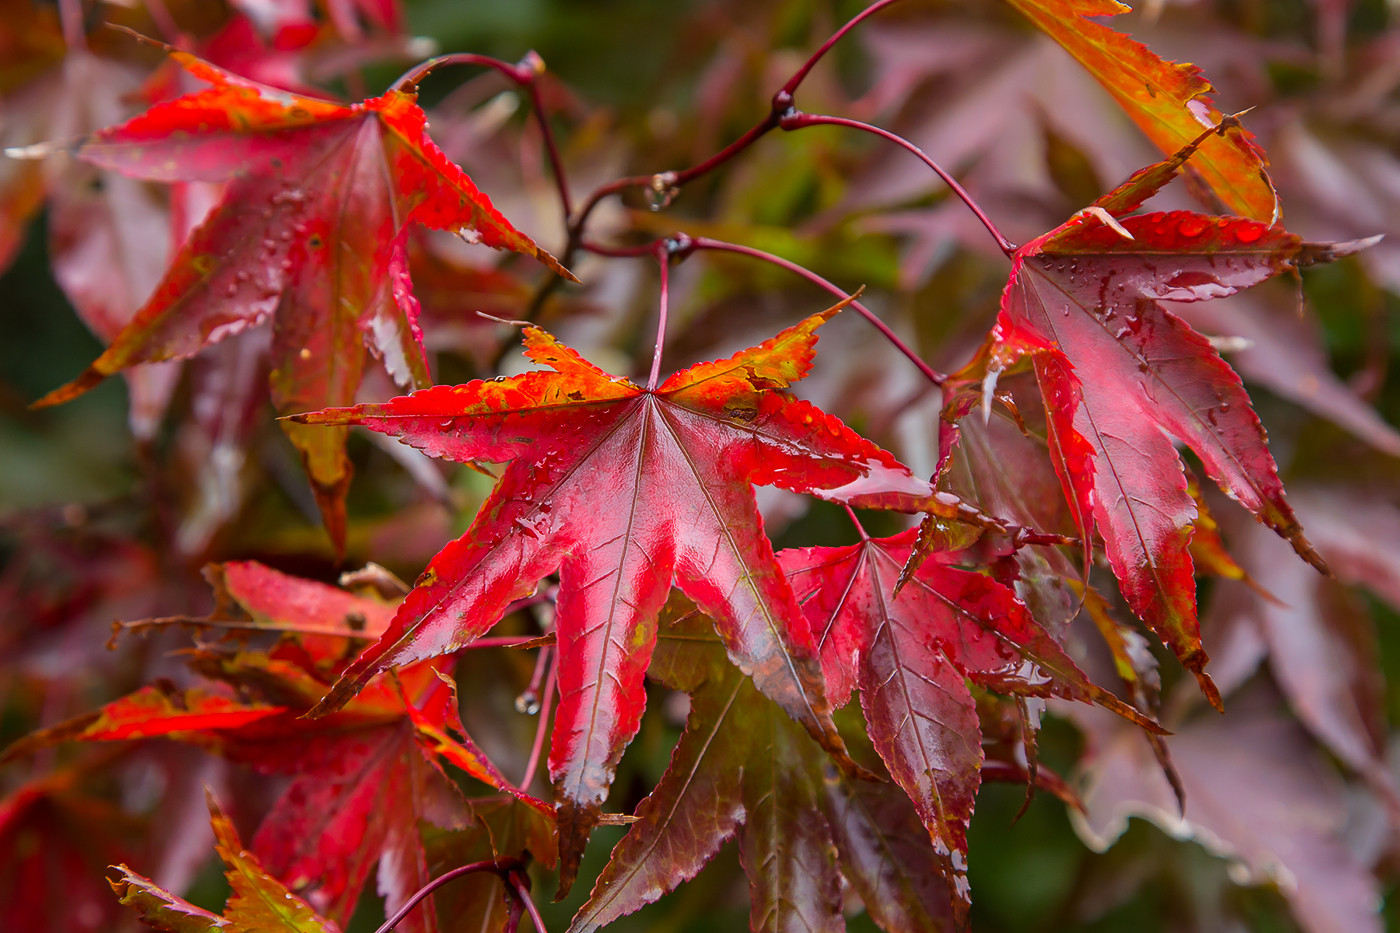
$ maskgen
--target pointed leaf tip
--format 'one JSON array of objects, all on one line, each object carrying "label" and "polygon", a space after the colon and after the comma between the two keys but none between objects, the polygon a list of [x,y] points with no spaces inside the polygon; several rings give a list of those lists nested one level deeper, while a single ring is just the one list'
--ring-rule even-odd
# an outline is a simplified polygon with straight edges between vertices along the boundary
[{"label": "pointed leaf tip", "polygon": [[74,380],[50,392],[30,405],[30,409],[34,410],[51,407],[68,402],[86,393],[106,379],[107,374],[90,366]]}]

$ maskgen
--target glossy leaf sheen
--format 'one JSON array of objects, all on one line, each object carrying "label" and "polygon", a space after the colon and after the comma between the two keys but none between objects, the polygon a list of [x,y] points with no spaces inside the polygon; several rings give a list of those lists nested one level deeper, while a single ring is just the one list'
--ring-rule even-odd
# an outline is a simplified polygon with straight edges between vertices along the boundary
[{"label": "glossy leaf sheen", "polygon": [[[1032,353],[1046,407],[1053,459],[1076,517],[1087,535],[1091,521],[1103,536],[1109,561],[1130,605],[1196,675],[1213,704],[1220,698],[1204,669],[1207,657],[1200,643],[1189,543],[1196,509],[1170,438],[1181,440],[1199,456],[1212,479],[1319,568],[1323,566],[1287,503],[1262,428],[1239,379],[1208,342],[1157,301],[1197,301],[1229,295],[1298,265],[1342,256],[1363,244],[1309,244],[1281,228],[1249,220],[1175,211],[1122,217],[1117,230],[1087,211],[1018,249],[992,337],[994,368],[1007,366],[1022,354]],[[1213,135],[1208,130],[1173,159],[1142,171],[1095,203],[1109,215],[1134,209],[1171,179],[1193,150]]]},{"label": "glossy leaf sheen", "polygon": [[[272,390],[274,403],[283,413],[350,403],[363,375],[366,347],[380,357],[400,385],[428,385],[426,359],[406,276],[404,229],[412,220],[439,229],[471,230],[483,244],[533,255],[561,274],[567,274],[550,256],[512,226],[426,135],[426,119],[412,92],[397,89],[358,104],[344,105],[276,90],[231,74],[183,52],[171,56],[210,87],[154,106],[126,123],[97,132],[78,146],[77,156],[102,168],[157,181],[228,181],[224,199],[185,243],[152,295],[100,356],[77,380],[47,395],[40,405],[71,400],[112,373],[137,364],[183,357],[274,315]],[[288,434],[303,456],[334,541],[344,541],[344,494],[351,476],[342,431],[310,431],[288,424]]]},{"label": "glossy leaf sheen", "polygon": [[940,857],[941,872],[949,880],[958,910],[966,910],[966,837],[983,761],[978,717],[964,678],[999,691],[1097,701],[1144,725],[1156,724],[1091,683],[1051,637],[1036,623],[1011,590],[987,576],[945,565],[956,556],[944,553],[925,561],[896,598],[891,594],[918,535],[913,529],[894,537],[866,541],[846,547],[784,550],[779,556],[818,639],[833,703],[843,704],[856,685],[872,743],[897,783],[908,793]]},{"label": "glossy leaf sheen", "polygon": [[510,601],[530,593],[536,580],[560,568],[557,622],[560,698],[550,753],[567,883],[624,748],[636,731],[645,701],[642,681],[656,637],[656,615],[674,583],[712,617],[734,661],[774,700],[849,767],[825,699],[811,635],[763,530],[750,485],[773,485],[839,502],[968,518],[978,514],[914,476],[892,457],[819,409],[779,391],[806,374],[814,353],[815,331],[834,308],[729,359],[698,365],[672,376],[653,392],[604,373],[539,329],[526,329],[526,355],[554,370],[454,387],[437,387],[386,403],[311,414],[298,419],[311,424],[358,424],[396,436],[436,457],[511,462],[466,535],[434,558],[381,641],[362,654],[318,709],[334,709],[379,670],[463,647],[494,625]]}]

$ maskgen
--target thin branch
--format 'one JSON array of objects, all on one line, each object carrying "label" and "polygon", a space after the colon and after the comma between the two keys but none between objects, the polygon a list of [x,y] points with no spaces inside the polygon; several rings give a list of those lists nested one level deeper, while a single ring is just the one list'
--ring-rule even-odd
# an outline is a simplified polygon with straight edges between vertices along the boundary
[{"label": "thin branch", "polygon": [[794,110],[782,116],[780,124],[784,131],[819,125],[838,126],[860,130],[881,137],[905,149],[917,157],[939,176],[973,213],[995,239],[1002,252],[1009,257],[1014,254],[1016,247],[1001,232],[990,218],[957,180],[917,146],[899,135],[874,125],[842,117],[806,113]]},{"label": "thin branch", "polygon": [[552,652],[548,667],[548,673],[544,681],[544,689],[540,698],[539,719],[531,751],[524,774],[517,787],[527,792],[542,756],[545,737],[548,733],[548,727],[557,679],[557,652]]},{"label": "thin branch", "polygon": [[[503,857],[495,859],[473,862],[448,871],[430,881],[412,895],[398,911],[378,928],[374,933],[389,933],[424,899],[439,887],[463,875],[484,872],[490,872],[501,876],[513,896],[520,897],[519,885],[511,886],[512,877],[523,868],[523,861],[514,857]],[[543,927],[538,927],[540,933],[544,933]],[[529,904],[529,908],[533,912],[533,904]]]},{"label": "thin branch", "polygon": [[529,879],[521,870],[513,870],[507,876],[507,881],[512,887],[512,892],[517,902],[523,905],[528,913],[537,933],[547,933],[538,910],[529,894]]},{"label": "thin branch", "polygon": [[[567,241],[560,255],[560,262],[567,267],[581,247],[584,230],[593,211],[606,198],[633,188],[650,188],[659,203],[668,203],[680,187],[718,168],[781,124],[784,117],[794,111],[793,96],[815,65],[855,26],[899,0],[878,0],[844,24],[806,60],[771,98],[768,113],[741,136],[710,157],[684,170],[622,177],[596,188],[567,223]],[[525,316],[532,320],[560,283],[552,276],[536,291]]]},{"label": "thin branch", "polygon": [[839,29],[815,52],[807,60],[780,90],[791,96],[817,63],[852,29],[861,22],[900,0],[878,0],[848,21]]},{"label": "thin branch", "polygon": [[[773,254],[751,247],[703,237],[690,238],[691,248],[732,252],[759,259],[788,270],[804,278],[838,297],[845,298],[850,294],[816,273],[796,263]],[[932,368],[911,348],[906,344],[882,321],[859,301],[852,301],[850,307],[857,311],[889,341],[896,349],[908,358],[932,384],[942,387],[947,377]]]},{"label": "thin branch", "polygon": [[435,57],[411,69],[394,82],[392,87],[401,90],[416,85],[432,71],[445,65],[464,65],[484,67],[497,71],[526,93],[542,135],[542,139],[558,191],[564,223],[566,227],[573,212],[572,201],[558,146],[539,92],[538,79],[545,69],[544,60],[532,49],[518,63],[513,64],[488,56],[472,53],[456,53]]}]

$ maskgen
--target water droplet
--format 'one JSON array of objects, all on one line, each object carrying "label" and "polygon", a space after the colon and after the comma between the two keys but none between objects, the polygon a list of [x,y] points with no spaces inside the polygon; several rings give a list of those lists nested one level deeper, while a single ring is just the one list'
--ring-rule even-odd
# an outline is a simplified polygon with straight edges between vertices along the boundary
[{"label": "water droplet", "polygon": [[523,714],[532,716],[538,714],[541,708],[541,704],[538,695],[532,690],[527,689],[516,697],[514,701],[514,707],[516,711]]},{"label": "water droplet", "polygon": [[670,206],[674,198],[674,189],[670,189],[658,190],[653,188],[648,190],[647,195],[647,201],[649,209],[654,212],[658,212]]},{"label": "water droplet", "polygon": [[455,426],[455,419],[446,419],[439,422],[437,426],[439,432],[448,432]]},{"label": "water droplet", "polygon": [[1230,410],[1230,403],[1225,401],[1221,401],[1218,407],[1220,412],[1225,413]]},{"label": "water droplet", "polygon": [[482,240],[482,235],[477,229],[469,227],[462,227],[457,232],[459,237],[466,242],[470,244],[479,244]]}]

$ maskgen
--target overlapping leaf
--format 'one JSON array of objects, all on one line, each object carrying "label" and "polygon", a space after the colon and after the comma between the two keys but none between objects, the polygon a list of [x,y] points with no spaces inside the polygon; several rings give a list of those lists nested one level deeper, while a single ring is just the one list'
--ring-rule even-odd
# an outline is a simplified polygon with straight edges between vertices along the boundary
[{"label": "overlapping leaf", "polygon": [[[1223,116],[1207,95],[1214,89],[1194,64],[1166,61],[1130,37],[1088,17],[1110,16],[1130,11],[1128,6],[1115,0],[1008,0],[1016,8],[1069,52],[1096,78],[1140,128],[1165,154],[1177,151],[1199,135],[1202,127],[1219,124]],[[1264,153],[1240,126],[1234,125],[1203,143],[1200,156],[1191,167],[1225,208],[1256,221],[1274,225],[1279,219],[1278,197],[1265,169]]]},{"label": "overlapping leaf", "polygon": [[[331,919],[348,922],[364,884],[378,862],[380,889],[392,909],[428,881],[419,821],[452,827],[465,818],[460,797],[439,764],[443,759],[546,814],[545,805],[512,787],[470,741],[458,717],[455,692],[432,665],[421,664],[402,671],[396,683],[373,683],[340,713],[316,721],[304,718],[305,711],[324,691],[323,670],[338,671],[346,654],[344,631],[383,629],[387,606],[309,581],[293,579],[257,564],[243,563],[218,568],[219,587],[265,625],[275,624],[302,633],[270,652],[195,652],[190,664],[211,679],[210,685],[179,690],[170,685],[152,685],[93,712],[31,735],[5,751],[6,758],[64,741],[117,741],[161,736],[189,743],[264,771],[293,776],[252,841],[265,867]],[[405,922],[418,931],[437,929],[429,909]]]},{"label": "overlapping leaf", "polygon": [[1208,342],[1160,304],[1158,300],[1197,301],[1228,295],[1300,265],[1334,259],[1366,244],[1309,244],[1280,227],[1241,218],[1216,217],[1180,211],[1126,216],[1177,174],[1196,148],[1214,135],[1209,130],[1172,158],[1143,170],[1059,227],[1017,249],[992,340],[992,371],[1031,353],[1046,407],[1052,456],[1079,526],[1086,532],[1097,526],[1127,601],[1196,675],[1213,703],[1220,699],[1204,670],[1207,658],[1200,644],[1189,541],[1196,512],[1171,438],[1192,448],[1213,480],[1283,537],[1309,562],[1322,566],[1286,501],[1262,427],[1238,378]]},{"label": "overlapping leaf", "polygon": [[728,839],[738,835],[741,859],[751,890],[750,927],[756,931],[845,929],[839,894],[842,875],[862,895],[873,918],[890,932],[943,929],[951,917],[947,889],[940,876],[941,861],[909,803],[895,785],[872,783],[824,773],[819,750],[725,658],[704,619],[692,613],[667,622],[650,672],[666,685],[692,694],[687,727],[658,786],[637,810],[638,821],[614,850],[590,897],[575,918],[569,933],[589,933],[654,901],[697,873]]},{"label": "overlapping leaf", "polygon": [[360,656],[319,708],[336,709],[378,670],[464,647],[495,624],[510,601],[531,592],[540,578],[561,569],[557,624],[561,697],[549,755],[565,862],[564,887],[645,705],[643,679],[656,637],[656,615],[674,583],[712,617],[735,662],[776,702],[839,758],[849,764],[831,719],[811,634],[762,528],[751,485],[770,485],[868,507],[934,512],[946,518],[998,524],[917,478],[888,454],[817,408],[779,391],[806,374],[814,354],[815,331],[839,305],[725,361],[698,364],[649,391],[598,369],[539,329],[525,330],[526,354],[555,370],[453,387],[437,387],[389,402],[299,416],[307,424],[358,424],[396,436],[436,457],[511,462],[466,535],[435,557],[382,639]]},{"label": "overlapping leaf", "polygon": [[778,554],[818,639],[832,703],[843,704],[857,686],[870,737],[893,778],[909,796],[928,831],[959,910],[966,910],[966,832],[979,782],[982,753],[976,707],[963,678],[999,691],[1098,702],[1151,729],[1155,724],[1091,682],[1005,586],[985,575],[948,565],[959,556],[950,552],[925,560],[897,597],[891,594],[916,540],[913,529],[891,538],[869,539],[848,547],[793,549]]},{"label": "overlapping leaf", "polygon": [[[79,379],[45,396],[40,405],[73,399],[110,374],[140,363],[187,357],[206,345],[274,316],[272,391],[275,404],[283,412],[350,403],[361,380],[368,346],[401,385],[423,386],[429,379],[408,278],[404,236],[408,222],[465,232],[486,245],[532,254],[563,275],[567,271],[507,221],[426,135],[426,119],[411,89],[398,88],[359,104],[345,105],[280,91],[238,77],[185,53],[171,52],[175,60],[210,87],[157,105],[131,120],[88,137],[75,150],[78,157],[103,168],[158,181],[229,181],[223,201],[186,242],[150,299]],[[351,474],[342,431],[309,431],[289,423],[288,432],[301,451],[333,539],[340,544],[344,534],[344,495]]]}]

